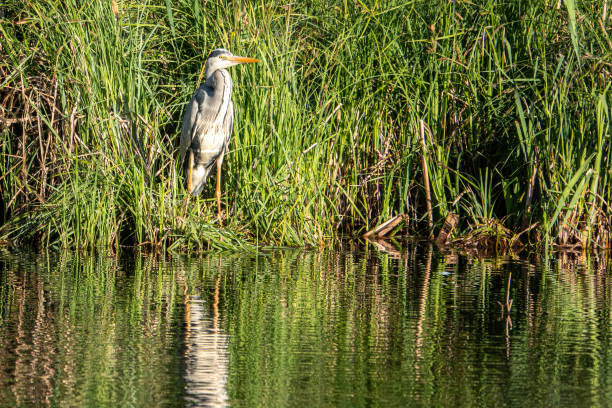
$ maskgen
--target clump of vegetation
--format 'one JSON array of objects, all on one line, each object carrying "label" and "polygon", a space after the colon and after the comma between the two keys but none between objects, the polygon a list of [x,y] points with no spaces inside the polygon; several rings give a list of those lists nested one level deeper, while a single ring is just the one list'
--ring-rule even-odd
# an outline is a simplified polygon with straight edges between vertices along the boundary
[{"label": "clump of vegetation", "polygon": [[[516,234],[529,229],[520,239],[562,245],[607,246],[610,221],[610,90],[612,42],[606,30],[610,21],[607,0],[548,2],[535,0],[468,2],[375,1],[345,2],[216,2],[179,0],[60,2],[45,0],[34,2],[6,1],[0,18],[0,240],[20,243],[35,241],[45,246],[77,247],[147,245],[177,249],[233,248],[262,242],[279,245],[322,245],[345,233],[361,234],[395,215],[406,214],[406,231],[429,234],[428,228],[439,228],[451,212],[462,216],[457,231],[468,235],[485,225]],[[260,64],[233,70],[236,125],[222,180],[227,219],[222,229],[217,224],[211,184],[201,197],[187,197],[176,152],[182,110],[203,76],[203,63],[210,50],[219,46],[263,60]]]}]

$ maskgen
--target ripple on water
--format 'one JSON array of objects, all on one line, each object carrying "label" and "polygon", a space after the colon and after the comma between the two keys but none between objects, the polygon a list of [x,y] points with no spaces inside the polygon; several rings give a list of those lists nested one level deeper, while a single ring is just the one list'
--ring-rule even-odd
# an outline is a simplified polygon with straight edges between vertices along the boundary
[{"label": "ripple on water", "polygon": [[85,406],[334,406],[609,406],[612,395],[612,365],[609,273],[603,265],[553,262],[547,265],[509,259],[492,260],[435,254],[424,247],[393,259],[381,253],[281,251],[261,255],[222,254],[164,260],[137,254],[130,258],[90,257],[77,254],[12,256],[0,254],[0,406],[36,405]]}]

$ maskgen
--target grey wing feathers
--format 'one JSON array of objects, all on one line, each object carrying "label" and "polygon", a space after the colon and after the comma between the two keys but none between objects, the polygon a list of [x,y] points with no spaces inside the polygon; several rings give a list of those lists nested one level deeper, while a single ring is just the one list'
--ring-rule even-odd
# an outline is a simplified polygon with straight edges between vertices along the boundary
[{"label": "grey wing feathers", "polygon": [[198,111],[198,104],[196,100],[196,96],[199,88],[188,104],[183,117],[182,128],[180,139],[180,150],[181,164],[185,157],[187,151],[192,141],[194,127]]},{"label": "grey wing feathers", "polygon": [[224,123],[224,126],[226,134],[224,145],[226,150],[227,150],[231,136],[233,133],[233,116],[234,112],[233,107],[233,103],[230,102]]},{"label": "grey wing feathers", "polygon": [[215,117],[222,102],[222,95],[203,83],[196,91],[187,108],[183,120],[183,127],[182,127],[180,148],[181,154],[183,160],[187,151],[192,146],[197,149],[209,149],[208,144],[213,141],[208,140],[206,136],[209,132],[215,121]]}]

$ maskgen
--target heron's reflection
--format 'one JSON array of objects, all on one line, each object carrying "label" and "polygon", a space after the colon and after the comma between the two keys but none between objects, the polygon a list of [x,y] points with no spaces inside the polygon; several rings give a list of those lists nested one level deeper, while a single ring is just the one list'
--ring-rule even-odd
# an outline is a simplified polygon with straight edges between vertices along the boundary
[{"label": "heron's reflection", "polygon": [[186,337],[185,342],[186,346],[185,355],[186,369],[185,376],[187,401],[194,406],[218,407],[227,405],[227,393],[226,389],[228,360],[227,347],[227,336],[219,326],[219,295],[220,273],[216,279],[212,311],[212,317],[207,310],[206,300],[197,295],[186,295],[185,300],[186,304]]}]

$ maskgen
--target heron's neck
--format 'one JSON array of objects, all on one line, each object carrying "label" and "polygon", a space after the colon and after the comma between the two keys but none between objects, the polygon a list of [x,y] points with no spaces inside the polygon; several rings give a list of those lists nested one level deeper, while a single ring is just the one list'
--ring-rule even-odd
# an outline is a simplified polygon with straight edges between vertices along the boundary
[{"label": "heron's neck", "polygon": [[231,92],[232,85],[232,81],[231,77],[229,73],[226,69],[217,69],[209,75],[207,75],[206,84],[215,89],[221,90],[225,88],[229,88]]}]

